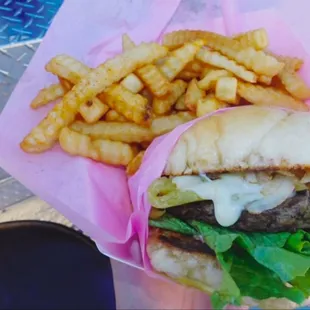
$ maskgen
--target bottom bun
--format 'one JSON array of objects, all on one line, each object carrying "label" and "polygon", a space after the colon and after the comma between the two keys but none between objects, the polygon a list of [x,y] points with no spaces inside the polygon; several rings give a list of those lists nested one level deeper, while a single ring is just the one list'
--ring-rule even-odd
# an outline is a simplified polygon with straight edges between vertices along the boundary
[{"label": "bottom bun", "polygon": [[[151,228],[147,248],[147,252],[152,266],[154,270],[170,278],[174,281],[180,284],[196,288],[210,295],[215,290],[219,289],[222,279],[222,270],[212,250],[200,241],[180,234],[156,228]],[[263,309],[294,309],[299,306],[295,303],[285,298],[271,298],[263,300],[258,300],[248,297],[244,297],[242,301],[243,305],[252,307],[257,306]],[[309,304],[309,299],[305,304]]]}]

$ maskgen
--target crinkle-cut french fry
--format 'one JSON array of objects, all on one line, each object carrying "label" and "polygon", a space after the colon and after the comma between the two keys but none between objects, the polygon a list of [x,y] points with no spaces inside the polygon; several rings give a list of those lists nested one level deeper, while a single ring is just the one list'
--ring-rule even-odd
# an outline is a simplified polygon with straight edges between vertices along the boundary
[{"label": "crinkle-cut french fry", "polygon": [[45,151],[51,148],[58,139],[61,129],[69,125],[73,122],[81,104],[84,104],[102,92],[106,91],[109,87],[137,69],[145,65],[153,62],[157,59],[166,56],[168,49],[156,43],[142,43],[142,44],[130,50],[107,61],[93,70],[79,81],[70,92],[66,93],[61,102],[57,103],[44,120],[29,133],[23,140],[20,145],[25,152],[38,153]]},{"label": "crinkle-cut french fry", "polygon": [[288,93],[289,93],[294,97],[301,100],[305,100],[310,98],[310,89],[303,79],[299,76],[289,64],[286,64],[284,68],[278,75],[279,78],[283,86],[284,86]]},{"label": "crinkle-cut french fry", "polygon": [[265,49],[268,45],[269,44],[268,35],[266,29],[262,28],[258,28],[260,29],[256,29],[234,36],[233,39],[237,40],[242,46],[243,47],[249,47],[249,46],[254,48],[257,50],[261,50]]},{"label": "crinkle-cut french fry", "polygon": [[223,77],[232,76],[232,73],[226,70],[215,69],[213,70],[208,70],[208,71],[204,77],[204,78],[199,81],[198,82],[198,87],[203,90],[208,90],[215,87],[216,82],[219,78]]},{"label": "crinkle-cut french fry", "polygon": [[61,130],[59,138],[60,145],[63,150],[71,155],[86,157],[98,161],[108,164],[117,165],[122,165],[126,166],[136,155],[136,149],[130,145],[122,142],[118,142],[107,140],[98,139],[93,141],[89,136],[78,133],[65,127]]},{"label": "crinkle-cut french fry", "polygon": [[[60,82],[67,91],[71,90],[71,89],[75,83],[92,70],[84,64],[70,56],[64,55],[53,57],[46,66],[49,71],[57,75],[58,75]],[[79,111],[83,118],[86,122],[91,123],[95,122],[101,118],[109,109],[107,105],[99,99],[95,97],[91,101],[81,104]]]},{"label": "crinkle-cut french fry", "polygon": [[217,70],[217,68],[213,66],[206,64],[204,64],[204,67],[200,75],[200,79],[202,79],[211,71]]},{"label": "crinkle-cut french fry", "polygon": [[179,80],[175,80],[175,81],[171,83],[170,91],[169,92],[166,96],[159,98],[154,98],[153,103],[153,112],[157,115],[162,115],[168,113],[171,109],[171,108],[175,103],[180,96],[185,93],[187,85],[185,81]]},{"label": "crinkle-cut french fry", "polygon": [[31,103],[31,108],[36,109],[43,106],[64,96],[65,92],[64,88],[59,84],[53,84],[49,86],[40,90],[38,94],[33,100]]},{"label": "crinkle-cut french fry", "polygon": [[142,163],[144,154],[145,154],[145,151],[140,151],[130,162],[127,166],[126,170],[126,174],[130,176],[134,175],[139,169]]},{"label": "crinkle-cut french fry", "polygon": [[185,69],[183,70],[178,74],[176,78],[179,79],[181,79],[185,81],[189,81],[193,79],[194,78],[198,78],[200,75],[200,73],[192,71],[189,71]]},{"label": "crinkle-cut french fry", "polygon": [[133,41],[129,36],[128,34],[123,34],[122,37],[122,48],[123,52],[127,51],[131,49],[137,45],[133,42]]},{"label": "crinkle-cut french fry", "polygon": [[65,91],[66,92],[70,91],[74,85],[75,84],[73,84],[69,81],[59,76],[58,77],[59,82]]},{"label": "crinkle-cut french fry", "polygon": [[75,121],[69,128],[75,131],[89,136],[93,139],[105,139],[114,141],[118,141],[128,143],[140,143],[146,141],[153,141],[154,136],[151,129],[132,123],[124,122],[121,123],[117,122],[110,122],[100,121],[95,124],[89,124],[79,121]]},{"label": "crinkle-cut french fry", "polygon": [[204,64],[198,60],[194,59],[196,60],[194,60],[190,62],[185,66],[184,70],[198,73],[201,73],[204,68]]},{"label": "crinkle-cut french fry", "polygon": [[150,90],[153,95],[157,97],[161,97],[167,94],[169,90],[170,86],[170,84],[168,80],[155,65],[149,64],[137,70],[136,73],[140,78],[148,89]]},{"label": "crinkle-cut french fry", "polygon": [[213,51],[208,50],[210,49],[203,48],[198,52],[196,57],[203,62],[212,65],[226,70],[231,72],[238,77],[244,80],[253,83],[257,82],[257,78],[256,74],[248,70],[244,67],[238,64],[233,60],[231,60],[217,52]]},{"label": "crinkle-cut french fry", "polygon": [[262,51],[258,51],[251,47],[243,48],[241,44],[238,41],[231,38],[220,35],[216,33],[206,31],[186,30],[180,30],[165,35],[163,39],[163,44],[169,48],[176,47],[188,42],[199,39],[203,40],[207,46],[208,46],[240,64],[260,75],[274,76],[280,72],[284,65],[283,63],[278,61],[275,57],[268,55]]},{"label": "crinkle-cut french fry", "polygon": [[202,116],[210,113],[223,108],[227,107],[227,104],[217,99],[214,94],[209,94],[204,98],[199,100],[197,104],[196,114],[198,118]]},{"label": "crinkle-cut french fry", "polygon": [[46,64],[45,69],[49,72],[60,77],[69,81],[74,84],[77,84],[80,80],[83,77],[89,73],[93,69],[91,69],[87,66],[81,62],[70,56],[63,54],[62,55],[58,55],[54,57]]},{"label": "crinkle-cut french fry", "polygon": [[266,54],[271,56],[275,58],[279,61],[285,64],[286,68],[287,68],[290,70],[296,71],[300,70],[304,63],[304,60],[300,58],[296,57],[285,56],[283,55],[278,55],[269,51],[265,51]]},{"label": "crinkle-cut french fry", "polygon": [[88,123],[95,123],[105,115],[109,109],[109,106],[108,106],[96,97],[92,99],[92,101],[88,103],[90,104],[85,104],[81,105],[79,111],[84,120]]},{"label": "crinkle-cut french fry", "polygon": [[267,76],[262,75],[258,77],[258,82],[259,82],[266,85],[271,85],[272,81],[272,77],[268,76]]},{"label": "crinkle-cut french fry", "polygon": [[234,77],[223,77],[219,79],[218,79],[216,83],[215,94],[216,98],[221,101],[229,103],[234,104],[236,103],[237,95],[237,86],[238,80]]},{"label": "crinkle-cut french fry", "polygon": [[108,122],[128,122],[128,121],[125,117],[114,110],[110,110],[105,114],[104,119]]},{"label": "crinkle-cut french fry", "polygon": [[177,101],[174,107],[176,109],[174,110],[181,111],[187,111],[188,109],[188,108],[185,104],[185,94],[183,94]]},{"label": "crinkle-cut french fry", "polygon": [[176,31],[169,33],[165,34],[162,41],[164,46],[168,47],[171,50],[178,48],[187,43],[198,39],[205,39],[205,32],[203,31],[197,30],[199,31],[191,30],[179,30],[181,31]]},{"label": "crinkle-cut french fry", "polygon": [[132,92],[133,93],[139,93],[144,87],[144,86],[141,80],[133,73],[131,73],[122,80],[120,84],[128,90]]},{"label": "crinkle-cut french fry", "polygon": [[152,106],[153,100],[153,96],[150,91],[146,88],[144,88],[140,93],[142,96],[148,100],[148,104]]},{"label": "crinkle-cut french fry", "polygon": [[148,125],[150,118],[150,112],[151,108],[148,104],[148,100],[139,94],[134,94],[129,91],[120,84],[115,84],[108,88],[108,90],[100,96],[103,100],[109,107],[125,117],[129,120],[142,125]]},{"label": "crinkle-cut french fry", "polygon": [[172,81],[185,67],[188,63],[194,60],[195,56],[198,51],[203,45],[203,41],[199,40],[191,43],[188,43],[178,49],[174,51],[170,54],[159,68],[163,75],[170,81]]},{"label": "crinkle-cut french fry", "polygon": [[185,96],[185,104],[188,109],[192,111],[195,111],[198,100],[204,97],[205,97],[205,92],[198,87],[196,78],[195,80],[194,78],[189,84],[186,91]]},{"label": "crinkle-cut french fry", "polygon": [[155,136],[159,136],[163,134],[167,133],[171,131],[178,126],[194,119],[195,117],[192,113],[188,112],[178,112],[178,113],[167,116],[163,116],[161,117],[155,118],[152,120],[151,129]]},{"label": "crinkle-cut french fry", "polygon": [[240,81],[238,83],[238,94],[252,104],[261,106],[278,107],[286,108],[298,111],[309,111],[308,106],[303,102],[294,98],[280,90],[272,87],[264,87],[260,85],[254,85],[249,83],[245,83]]},{"label": "crinkle-cut french fry", "polygon": [[[133,73],[132,73],[125,77],[121,83],[124,87],[134,93],[136,93],[140,92],[143,88],[144,86],[140,79]],[[130,35],[124,34],[123,33],[122,40],[122,46],[123,52],[127,51],[131,49],[136,46],[136,45],[129,36]]]}]

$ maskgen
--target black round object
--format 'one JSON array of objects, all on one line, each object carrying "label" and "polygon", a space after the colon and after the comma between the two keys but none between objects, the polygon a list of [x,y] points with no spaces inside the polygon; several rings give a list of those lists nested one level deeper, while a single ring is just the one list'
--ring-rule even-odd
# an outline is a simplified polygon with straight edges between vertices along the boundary
[{"label": "black round object", "polygon": [[115,299],[111,266],[109,258],[101,254],[91,240],[82,234],[64,226],[48,222],[34,221],[19,221],[0,224],[0,309],[115,309]]}]

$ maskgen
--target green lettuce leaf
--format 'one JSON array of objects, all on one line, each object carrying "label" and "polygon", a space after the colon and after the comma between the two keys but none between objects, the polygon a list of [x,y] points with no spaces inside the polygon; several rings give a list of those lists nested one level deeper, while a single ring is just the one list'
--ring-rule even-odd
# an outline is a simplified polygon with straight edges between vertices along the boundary
[{"label": "green lettuce leaf", "polygon": [[192,202],[202,200],[197,194],[191,191],[182,191],[178,190],[176,184],[173,183],[171,179],[165,177],[161,177],[163,178],[156,179],[150,186],[148,190],[148,199],[150,204],[154,207],[159,209],[163,209]]},{"label": "green lettuce leaf", "polygon": [[310,271],[308,271],[304,277],[297,277],[292,281],[289,283],[291,284],[295,287],[296,287],[303,291],[306,295],[306,296],[310,296]]},{"label": "green lettuce leaf", "polygon": [[310,256],[310,233],[306,232],[302,230],[298,230],[298,231],[290,236],[287,242],[286,247],[291,251],[303,254],[308,255]]},{"label": "green lettuce leaf", "polygon": [[185,235],[189,235],[193,236],[198,234],[197,233],[194,228],[185,222],[168,214],[166,214],[160,218],[155,220],[149,219],[149,224],[150,226],[164,229],[180,233]]},{"label": "green lettuce leaf", "polygon": [[242,296],[248,296],[260,300],[272,297],[281,298],[287,298],[299,304],[305,300],[305,295],[301,290],[293,287],[291,288],[287,287],[284,283],[274,272],[260,264],[247,252],[237,247],[233,247],[228,251],[223,254],[225,259],[229,258],[232,260],[230,274],[238,286]]},{"label": "green lettuce leaf", "polygon": [[[191,221],[185,222],[168,214],[157,220],[150,221],[150,225],[178,232],[189,235],[195,235],[203,238],[205,242],[216,254],[218,260],[223,270],[223,283],[219,290],[213,294],[211,298],[214,308],[222,308],[227,304],[239,305],[243,296],[248,296],[259,300],[271,297],[285,297],[299,304],[303,302],[306,297],[310,295],[310,255],[309,250],[310,234],[303,231],[298,231],[295,233],[246,233],[232,230],[223,227],[210,225],[197,221]],[[294,287],[286,287],[285,282],[289,282]]]},{"label": "green lettuce leaf", "polygon": [[282,233],[247,233],[232,231],[226,228],[216,227],[197,221],[191,221],[190,223],[203,237],[206,243],[211,248],[216,252],[224,252],[231,248],[235,244],[246,250],[251,255],[255,258],[256,261],[273,271],[284,281],[289,281],[298,276],[303,276],[310,267],[310,259],[305,256],[297,254],[283,248],[286,244],[291,234],[286,232]]}]

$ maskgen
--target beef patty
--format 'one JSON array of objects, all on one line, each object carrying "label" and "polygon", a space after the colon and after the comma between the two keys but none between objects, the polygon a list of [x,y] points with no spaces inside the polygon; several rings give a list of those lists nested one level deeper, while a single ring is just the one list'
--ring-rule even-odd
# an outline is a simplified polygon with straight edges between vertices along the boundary
[{"label": "beef patty", "polygon": [[215,256],[215,255],[214,251],[201,241],[192,237],[193,236],[186,236],[176,232],[171,231],[158,228],[154,228],[150,227],[150,234],[154,236],[155,235],[160,241],[169,246],[172,246],[178,248],[187,252],[196,253],[206,254],[210,255]]},{"label": "beef patty", "polygon": [[[232,226],[229,227],[240,231],[255,232],[271,232],[294,231],[298,229],[310,230],[310,195],[308,190],[295,193],[297,194],[293,197],[289,198],[277,207],[258,214],[251,213],[247,211],[243,211],[238,221]],[[210,224],[218,224],[215,218],[214,211],[214,206],[212,201],[205,200],[191,203],[167,209],[170,214],[183,220],[195,220],[204,222]]]}]

